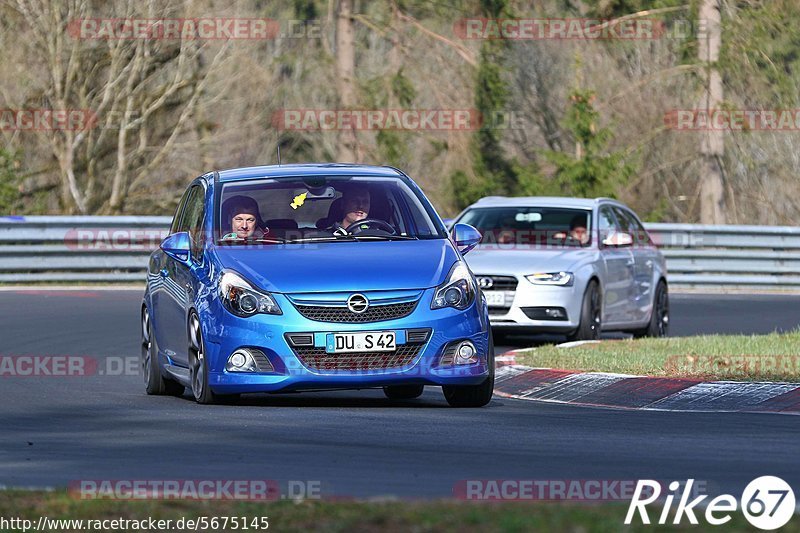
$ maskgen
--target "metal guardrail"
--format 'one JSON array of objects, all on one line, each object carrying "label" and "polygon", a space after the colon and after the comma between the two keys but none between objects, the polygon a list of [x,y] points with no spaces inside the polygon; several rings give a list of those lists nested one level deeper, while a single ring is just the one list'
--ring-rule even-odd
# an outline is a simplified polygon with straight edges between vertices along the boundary
[{"label": "metal guardrail", "polygon": [[[0,217],[0,283],[63,282],[143,282],[148,256],[167,233],[171,217],[74,217],[32,216],[28,217]],[[764,226],[715,226],[653,223],[644,225],[667,257],[670,284],[674,287],[690,288],[775,289],[800,289],[800,228]]]},{"label": "metal guardrail", "polygon": [[171,217],[149,216],[90,217],[86,216],[32,216],[28,217],[0,217],[0,283],[63,282],[144,282],[148,256],[168,233]]},{"label": "metal guardrail", "polygon": [[800,289],[800,227],[778,226],[752,226],[677,224],[650,223],[644,225],[666,257],[670,283],[674,286],[689,288],[781,289]]}]

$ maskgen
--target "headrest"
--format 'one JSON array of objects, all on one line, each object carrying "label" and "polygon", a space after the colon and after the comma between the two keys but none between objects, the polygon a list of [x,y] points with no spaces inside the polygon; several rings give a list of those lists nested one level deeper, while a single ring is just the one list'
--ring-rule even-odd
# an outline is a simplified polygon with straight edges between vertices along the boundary
[{"label": "headrest", "polygon": [[325,229],[330,227],[336,222],[341,222],[344,216],[343,198],[340,197],[332,202],[329,208],[328,214],[325,218],[319,219],[316,223],[317,229]]}]

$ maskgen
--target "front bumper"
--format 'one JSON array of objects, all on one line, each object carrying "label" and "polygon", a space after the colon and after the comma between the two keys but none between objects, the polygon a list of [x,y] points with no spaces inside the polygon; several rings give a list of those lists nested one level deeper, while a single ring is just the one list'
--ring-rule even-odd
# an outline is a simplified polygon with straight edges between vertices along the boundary
[{"label": "front bumper", "polygon": [[[477,278],[493,278],[493,286],[483,292],[504,292],[504,304],[489,306],[489,319],[493,328],[501,330],[522,330],[543,333],[567,333],[573,331],[579,326],[583,294],[583,288],[577,281],[571,286],[562,287],[558,286],[535,285],[523,277],[487,274],[476,274]],[[546,319],[552,312],[553,316]]]},{"label": "front bumper", "polygon": [[[481,307],[480,299],[466,310],[444,309],[430,310],[433,288],[424,291],[414,311],[405,318],[358,324],[323,322],[309,319],[300,314],[284,295],[273,294],[284,314],[279,316],[267,315],[239,318],[226,311],[217,300],[210,302],[209,308],[201,313],[209,367],[209,385],[214,392],[221,394],[257,392],[287,392],[307,390],[365,388],[411,384],[434,385],[474,385],[482,383],[488,376],[488,344],[489,326],[486,320],[486,307]],[[298,348],[290,345],[289,335],[304,334],[317,334],[317,345],[323,334],[341,332],[392,331],[404,332],[429,328],[427,340],[420,344],[407,364],[398,367],[365,369],[314,369],[298,355]],[[225,371],[225,364],[230,354],[240,347],[253,348],[262,351],[273,367],[274,372],[243,373]],[[466,365],[441,365],[443,351],[453,343],[462,340],[472,340],[479,355],[478,362]]]}]

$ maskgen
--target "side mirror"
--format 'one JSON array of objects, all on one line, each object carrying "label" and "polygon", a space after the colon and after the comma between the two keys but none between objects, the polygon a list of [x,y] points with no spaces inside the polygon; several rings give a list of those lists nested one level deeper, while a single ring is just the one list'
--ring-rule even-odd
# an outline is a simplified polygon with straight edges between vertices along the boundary
[{"label": "side mirror", "polygon": [[455,225],[451,232],[453,240],[461,254],[466,254],[478,245],[482,237],[481,233],[471,225],[459,223]]},{"label": "side mirror", "polygon": [[615,247],[627,247],[633,245],[633,238],[631,234],[626,232],[611,232],[602,242],[604,246]]},{"label": "side mirror", "polygon": [[179,261],[188,261],[190,250],[190,237],[188,232],[180,232],[168,236],[161,242],[160,247],[167,255]]}]

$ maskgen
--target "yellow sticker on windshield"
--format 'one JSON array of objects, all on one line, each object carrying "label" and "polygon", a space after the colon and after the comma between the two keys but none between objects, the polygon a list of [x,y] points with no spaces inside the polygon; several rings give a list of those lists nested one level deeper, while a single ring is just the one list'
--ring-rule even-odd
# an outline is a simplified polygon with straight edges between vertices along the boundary
[{"label": "yellow sticker on windshield", "polygon": [[303,193],[299,195],[294,197],[292,203],[290,204],[291,208],[296,210],[298,208],[303,205],[307,197],[307,193]]}]

